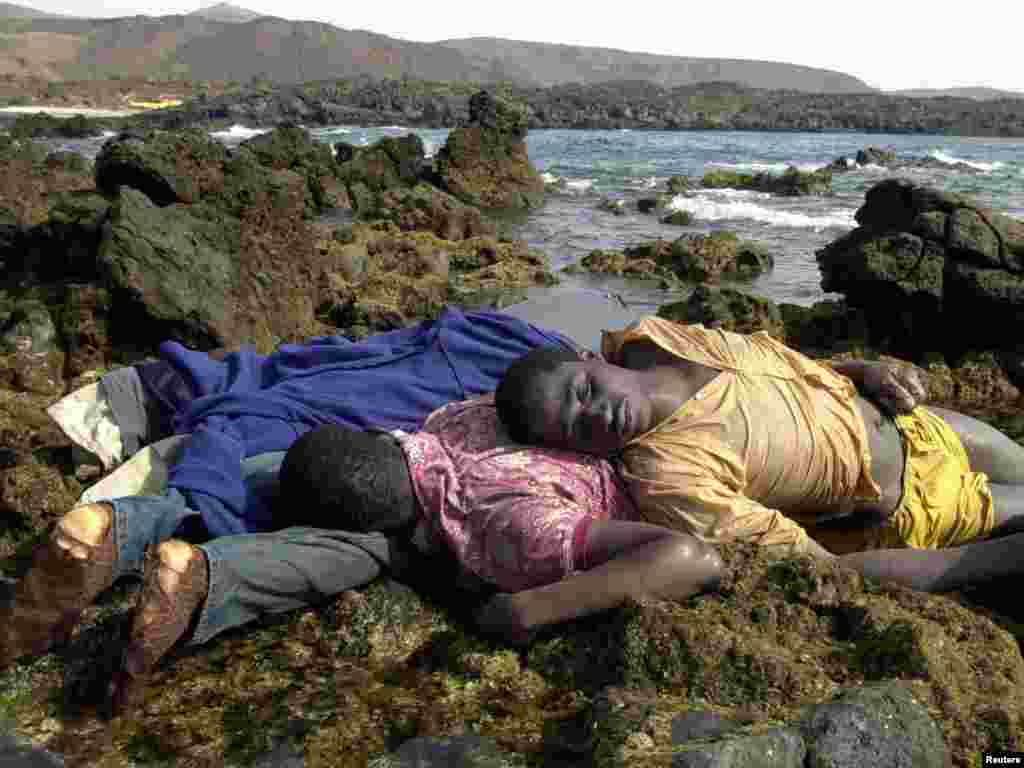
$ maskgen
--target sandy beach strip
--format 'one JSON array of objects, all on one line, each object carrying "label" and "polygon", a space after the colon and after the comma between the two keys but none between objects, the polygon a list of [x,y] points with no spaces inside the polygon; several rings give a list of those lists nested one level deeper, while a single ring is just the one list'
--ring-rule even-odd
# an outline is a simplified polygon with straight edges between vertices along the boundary
[{"label": "sandy beach strip", "polygon": [[97,118],[108,117],[125,117],[141,113],[148,110],[135,109],[127,110],[120,110],[100,109],[84,107],[57,107],[35,106],[11,106],[7,107],[0,107],[0,114],[23,114],[46,113],[58,118],[68,118],[80,115]]}]

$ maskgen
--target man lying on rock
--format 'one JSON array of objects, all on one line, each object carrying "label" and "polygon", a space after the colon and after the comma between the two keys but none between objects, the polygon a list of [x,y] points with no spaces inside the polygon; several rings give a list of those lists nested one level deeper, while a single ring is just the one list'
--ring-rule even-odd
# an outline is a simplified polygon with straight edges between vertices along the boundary
[{"label": "man lying on rock", "polygon": [[[352,353],[318,373],[345,395],[354,412],[337,400],[311,407],[308,392],[292,392],[309,410],[274,398],[296,382],[265,373],[301,357],[299,347],[284,347],[259,365],[236,352],[219,361],[173,344],[161,351],[179,367],[151,364],[121,370],[146,381],[140,414],[161,403],[180,431],[193,431],[181,460],[171,470],[167,493],[78,506],[61,520],[0,616],[0,666],[25,653],[39,653],[68,637],[83,608],[121,575],[145,573],[123,667],[112,687],[115,706],[180,638],[199,643],[265,613],[289,610],[364,584],[398,562],[439,553],[461,564],[463,572],[502,591],[486,603],[478,616],[481,625],[512,640],[523,639],[532,628],[615,605],[628,595],[651,594],[677,598],[715,583],[721,564],[714,553],[687,536],[637,521],[630,501],[604,460],[511,445],[488,399],[438,412],[419,435],[362,434],[323,427],[295,446],[288,492],[275,493],[282,448],[320,421],[353,428],[414,429],[438,399],[459,400],[496,384],[506,365],[534,345],[573,346],[564,338],[499,313],[447,313],[400,338],[387,333],[371,339],[363,357]],[[426,373],[423,364],[441,346],[449,372],[373,378],[381,366]],[[313,378],[314,365],[294,366],[300,381]],[[560,582],[563,576],[582,570],[588,578]],[[321,357],[329,352],[315,343],[303,346]],[[388,410],[405,402],[401,417]]]},{"label": "man lying on rock", "polygon": [[[803,554],[842,561],[867,575],[894,580],[925,591],[942,591],[1023,569],[1020,536],[991,540],[1024,529],[1024,449],[988,425],[953,411],[915,406],[926,393],[915,375],[886,373],[875,364],[855,361],[826,368],[762,333],[743,335],[647,317],[618,332],[603,334],[603,359],[581,360],[572,352],[556,350],[533,351],[511,366],[496,392],[498,410],[511,435],[523,443],[569,448],[615,459],[643,520],[690,534],[707,543],[753,540],[783,556]],[[881,392],[884,409],[859,394],[856,386]]]}]

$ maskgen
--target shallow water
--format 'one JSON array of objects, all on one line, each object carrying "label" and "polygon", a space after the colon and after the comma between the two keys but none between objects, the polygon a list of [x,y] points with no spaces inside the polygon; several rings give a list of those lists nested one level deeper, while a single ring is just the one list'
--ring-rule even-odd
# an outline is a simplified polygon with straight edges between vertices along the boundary
[{"label": "shallow water", "polygon": [[[730,229],[742,238],[763,242],[775,255],[776,269],[746,286],[749,291],[776,300],[808,305],[823,298],[813,252],[855,226],[854,215],[869,187],[888,176],[898,175],[943,189],[973,195],[980,203],[1024,220],[1024,140],[938,136],[847,133],[687,132],[608,130],[537,130],[526,138],[531,159],[550,182],[559,182],[543,208],[504,223],[503,230],[547,254],[556,269],[575,262],[597,247],[617,249],[645,240],[677,237],[683,233]],[[900,159],[932,157],[941,163],[937,168],[903,170],[896,173],[870,166],[833,176],[834,196],[786,198],[735,190],[703,190],[673,199],[672,206],[692,212],[695,225],[683,228],[660,224],[657,216],[640,214],[633,210],[622,216],[596,209],[603,197],[631,199],[663,190],[666,179],[675,174],[697,177],[714,168],[781,173],[791,164],[806,171],[822,167],[840,156],[852,157],[867,145],[894,150]],[[414,132],[423,139],[429,156],[446,140],[447,130],[380,127],[338,126],[311,130],[317,140],[367,145],[380,138]],[[682,296],[662,291],[650,282],[595,276],[564,276],[564,284],[598,287],[620,293],[628,303],[649,309]],[[94,157],[105,139],[50,143],[56,148],[73,149]],[[238,127],[212,135],[228,144],[235,144],[259,132]]]}]

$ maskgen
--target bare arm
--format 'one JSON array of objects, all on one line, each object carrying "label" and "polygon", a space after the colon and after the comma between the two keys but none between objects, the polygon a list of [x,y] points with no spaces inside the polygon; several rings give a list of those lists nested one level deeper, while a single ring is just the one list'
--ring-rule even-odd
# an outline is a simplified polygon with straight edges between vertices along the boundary
[{"label": "bare arm", "polygon": [[869,577],[884,581],[893,581],[924,592],[946,592],[999,577],[1024,575],[1024,533],[1001,538],[979,541],[953,548],[941,550],[907,549],[873,550],[840,556],[837,561]]},{"label": "bare arm", "polygon": [[715,550],[689,535],[677,533],[663,527],[638,522],[605,521],[594,523],[587,535],[589,569],[555,583],[513,594],[499,593],[484,605],[476,617],[481,628],[514,643],[525,642],[534,629],[614,608],[630,598],[650,597],[675,600],[715,587],[721,578],[723,563]]}]

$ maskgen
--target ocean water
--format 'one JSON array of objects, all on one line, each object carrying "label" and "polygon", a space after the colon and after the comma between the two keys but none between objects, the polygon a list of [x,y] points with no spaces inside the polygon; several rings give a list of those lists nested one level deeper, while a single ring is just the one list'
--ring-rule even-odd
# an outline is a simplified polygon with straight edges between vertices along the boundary
[{"label": "ocean water", "polygon": [[[776,300],[807,305],[824,298],[813,252],[856,226],[854,216],[870,186],[893,174],[947,190],[972,195],[979,203],[1024,220],[1024,140],[936,136],[844,133],[682,132],[611,130],[536,130],[526,137],[530,159],[554,185],[543,209],[503,221],[503,230],[545,253],[557,270],[580,259],[595,248],[614,249],[657,238],[674,238],[685,232],[733,231],[742,238],[763,242],[775,256],[775,270],[740,288]],[[901,160],[930,157],[939,162],[935,168],[891,171],[871,166],[833,175],[834,196],[786,198],[739,190],[701,190],[672,199],[672,207],[692,212],[695,224],[685,228],[660,224],[657,215],[639,214],[634,208],[622,216],[596,209],[602,198],[631,200],[665,190],[665,180],[676,174],[698,177],[715,168],[782,173],[789,165],[807,171],[825,166],[840,156],[852,157],[868,145],[893,150]],[[663,291],[651,282],[596,276],[565,275],[563,285],[583,285],[617,292],[629,303],[647,311],[687,294]],[[448,131],[395,126],[379,127],[338,126],[311,130],[317,140],[367,145],[382,137],[414,132],[422,138],[429,156],[443,146]],[[238,126],[212,135],[231,146],[260,132]],[[95,156],[104,139],[53,144]]]}]

